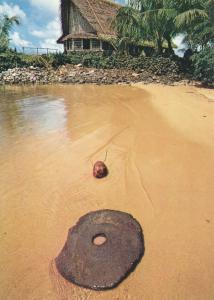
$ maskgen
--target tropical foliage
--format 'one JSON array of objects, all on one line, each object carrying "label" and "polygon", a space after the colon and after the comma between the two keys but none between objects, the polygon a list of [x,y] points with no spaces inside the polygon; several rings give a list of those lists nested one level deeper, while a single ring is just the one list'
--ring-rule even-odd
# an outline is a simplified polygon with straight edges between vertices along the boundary
[{"label": "tropical foliage", "polygon": [[205,47],[212,42],[213,45],[214,31],[214,0],[143,0],[128,0],[128,7],[122,7],[119,11],[114,24],[119,34],[119,39],[118,46],[122,45],[123,50],[128,44],[134,42],[138,45],[141,40],[154,42],[157,53],[162,55],[164,42],[167,42],[169,51],[172,51],[172,38],[179,33],[183,33],[187,42],[191,48],[196,49]]},{"label": "tropical foliage", "polygon": [[194,77],[199,80],[206,85],[213,86],[214,88],[214,48],[208,47],[206,48],[205,48],[201,51],[200,52],[193,55],[192,58],[193,63],[194,67]]},{"label": "tropical foliage", "polygon": [[202,49],[205,47],[213,45],[214,41],[214,0],[200,1],[202,0],[197,0],[193,1],[188,1],[187,6],[177,5],[178,15],[176,18],[176,25],[179,31],[186,33],[186,41],[193,50]]},{"label": "tropical foliage", "polygon": [[[112,53],[107,54],[81,53],[75,53],[71,55],[65,55],[63,54],[44,56],[23,55],[9,50],[9,35],[14,25],[20,25],[20,20],[16,16],[10,17],[6,15],[0,16],[0,72],[9,68],[15,67],[36,66],[46,68],[57,67],[64,64],[76,64],[81,63],[85,66],[99,68],[129,68],[135,70],[159,66],[157,70],[153,70],[154,74],[163,75],[165,71],[170,72],[177,66],[179,72],[186,72],[191,70],[196,78],[207,84],[213,84],[214,78],[214,0],[128,0],[128,5],[119,9],[117,16],[113,24],[118,33],[118,39],[112,41],[114,48],[119,50],[116,54]],[[136,58],[129,55],[132,54],[139,55],[143,49],[145,54],[153,54],[154,50],[159,56],[163,54],[167,55],[173,53],[173,38],[180,33],[185,37],[185,41],[189,48],[189,53],[193,53],[191,60],[187,59],[187,54],[182,61],[172,57],[167,61],[168,58],[149,58],[142,56]]]},{"label": "tropical foliage", "polygon": [[68,54],[64,54],[60,53],[59,54],[39,55],[27,55],[10,51],[5,53],[0,53],[0,72],[17,67],[19,68],[28,67],[37,67],[45,69],[56,69],[63,65],[74,65],[81,64],[85,67],[100,69],[129,69],[135,71],[140,71],[144,70],[159,76],[174,73],[174,74],[185,73],[182,59],[178,58],[173,59],[165,57],[134,57],[129,55],[123,55],[120,53],[113,53],[110,55],[106,55],[105,53],[83,52],[79,51]]},{"label": "tropical foliage", "polygon": [[16,16],[10,17],[6,15],[2,15],[1,17],[0,15],[0,52],[3,52],[9,49],[9,34],[15,24],[18,25],[20,24],[20,19]]}]

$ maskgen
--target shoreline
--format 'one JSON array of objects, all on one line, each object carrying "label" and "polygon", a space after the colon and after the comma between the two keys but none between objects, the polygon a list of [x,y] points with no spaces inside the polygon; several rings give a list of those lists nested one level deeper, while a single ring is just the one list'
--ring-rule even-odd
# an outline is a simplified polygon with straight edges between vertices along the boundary
[{"label": "shoreline", "polygon": [[[136,86],[55,85],[39,86],[7,87],[1,103],[1,135],[0,160],[4,176],[0,176],[1,223],[1,263],[2,267],[0,289],[1,299],[80,299],[96,300],[123,299],[137,300],[144,299],[204,299],[211,300],[214,296],[212,281],[214,270],[212,266],[214,241],[211,237],[214,231],[213,178],[214,160],[213,156],[214,142],[213,122],[214,112],[214,91],[187,86],[140,85]],[[107,208],[131,213],[142,225],[145,238],[145,256],[134,272],[118,288],[105,292],[93,292],[68,283],[56,271],[53,261],[62,248],[67,237],[67,230],[82,216],[88,212]],[[95,161],[104,158],[108,149],[107,165],[110,171],[109,176],[102,181],[94,180],[92,173],[90,160]]]},{"label": "shoreline", "polygon": [[9,85],[18,85],[29,84],[40,85],[64,83],[65,84],[89,84],[104,85],[123,84],[130,85],[138,83],[145,84],[159,84],[176,86],[177,85],[201,85],[201,83],[194,81],[189,75],[183,74],[173,73],[162,75],[157,75],[150,71],[144,70],[135,71],[130,69],[100,69],[84,67],[80,64],[78,65],[68,65],[62,66],[57,69],[46,69],[37,67],[17,68],[9,69],[0,73],[0,86]]}]

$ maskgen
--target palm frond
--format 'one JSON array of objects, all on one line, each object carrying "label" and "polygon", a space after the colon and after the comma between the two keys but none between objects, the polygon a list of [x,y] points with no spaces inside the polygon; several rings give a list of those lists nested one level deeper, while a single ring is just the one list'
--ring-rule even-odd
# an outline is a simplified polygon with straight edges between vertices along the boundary
[{"label": "palm frond", "polygon": [[187,11],[186,11],[178,15],[175,19],[175,23],[178,28],[182,28],[186,26],[189,26],[198,20],[204,19],[208,18],[208,14],[203,10],[199,9],[192,9]]}]

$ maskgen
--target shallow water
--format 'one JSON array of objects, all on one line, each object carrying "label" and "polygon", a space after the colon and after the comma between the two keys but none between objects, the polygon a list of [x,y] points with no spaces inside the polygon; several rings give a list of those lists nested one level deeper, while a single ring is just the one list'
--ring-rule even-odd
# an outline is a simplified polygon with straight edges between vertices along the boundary
[{"label": "shallow water", "polygon": [[[151,95],[143,90],[122,86],[58,86],[5,88],[1,90],[0,101],[0,299],[123,299],[213,299],[214,292],[212,280],[214,276],[213,259],[213,240],[209,238],[213,232],[210,222],[213,210],[211,195],[213,191],[211,163],[213,159],[209,149],[188,139],[167,123],[151,104]],[[94,292],[82,289],[66,282],[56,271],[53,260],[58,254],[65,242],[68,230],[81,216],[90,211],[104,208],[115,209],[131,213],[142,225],[145,237],[145,256],[133,274],[114,290],[107,292]],[[92,177],[92,163],[105,158],[106,152],[109,175],[106,179],[98,181]],[[198,169],[203,176],[198,175]]]}]

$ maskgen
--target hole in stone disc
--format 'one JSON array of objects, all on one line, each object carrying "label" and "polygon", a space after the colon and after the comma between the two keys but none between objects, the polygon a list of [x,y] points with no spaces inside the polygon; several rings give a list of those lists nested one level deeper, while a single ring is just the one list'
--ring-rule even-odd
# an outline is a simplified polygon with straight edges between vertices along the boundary
[{"label": "hole in stone disc", "polygon": [[106,236],[103,234],[99,234],[95,236],[92,241],[94,245],[99,246],[103,245],[107,240]]}]

